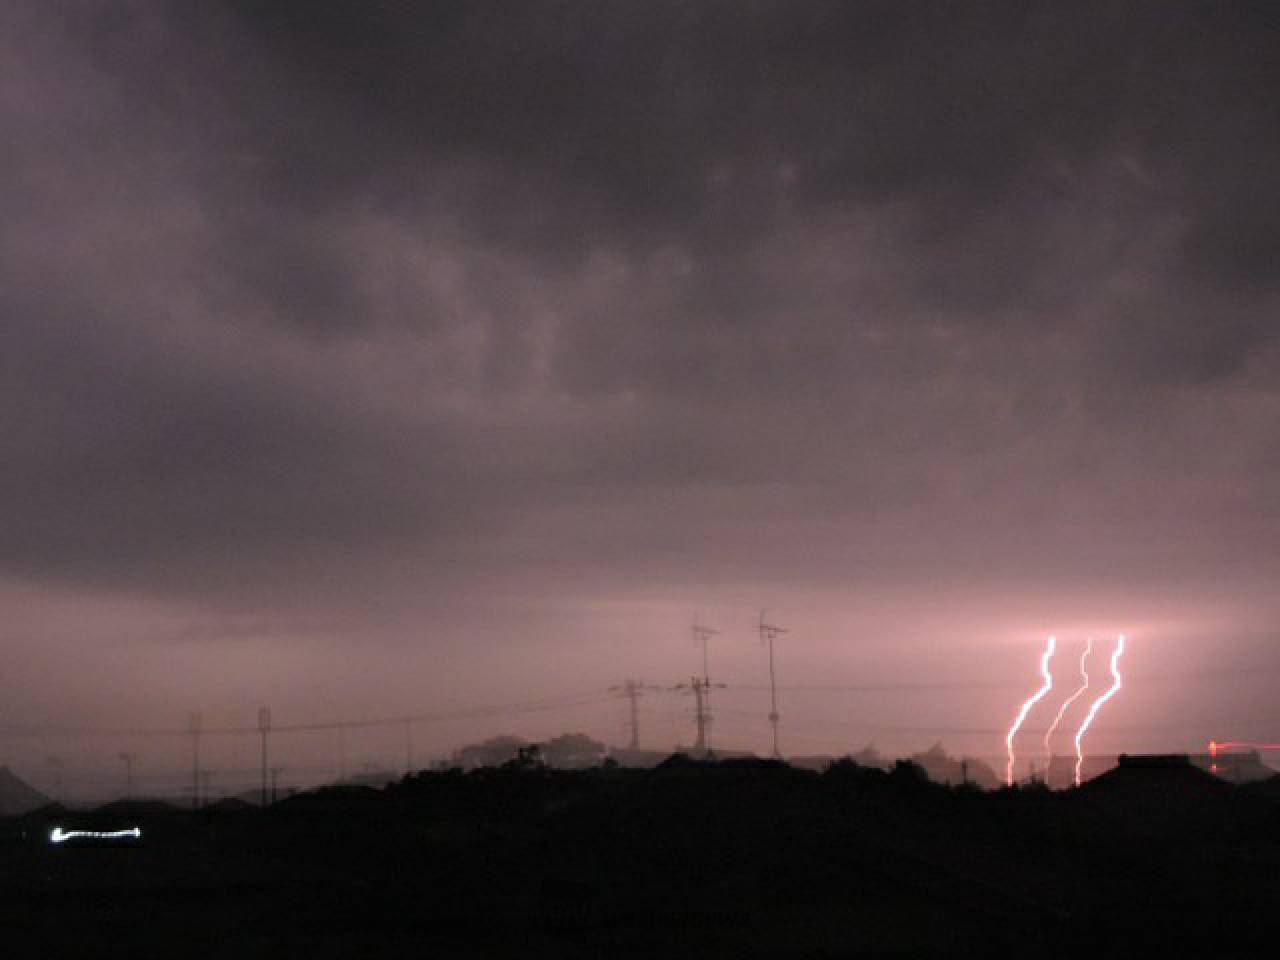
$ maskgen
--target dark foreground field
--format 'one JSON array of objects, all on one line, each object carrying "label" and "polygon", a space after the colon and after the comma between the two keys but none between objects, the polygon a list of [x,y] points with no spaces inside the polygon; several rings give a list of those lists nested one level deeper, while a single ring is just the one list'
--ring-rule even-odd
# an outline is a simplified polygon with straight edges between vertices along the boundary
[{"label": "dark foreground field", "polygon": [[[833,957],[898,953],[1028,956],[1269,955],[1280,945],[1280,810],[1272,783],[1232,788],[1193,768],[1120,769],[1077,791],[1014,790],[989,793],[922,782],[910,766],[887,774],[842,763],[822,775],[763,762],[673,763],[655,770],[499,770],[411,777],[385,791],[334,789],[294,797],[266,810],[224,807],[193,813],[154,807],[109,807],[88,815],[60,815],[55,809],[0,824],[0,888],[4,954],[13,957],[449,957],[768,956]],[[142,823],[146,845],[137,849],[51,847],[49,827],[114,828]]]}]

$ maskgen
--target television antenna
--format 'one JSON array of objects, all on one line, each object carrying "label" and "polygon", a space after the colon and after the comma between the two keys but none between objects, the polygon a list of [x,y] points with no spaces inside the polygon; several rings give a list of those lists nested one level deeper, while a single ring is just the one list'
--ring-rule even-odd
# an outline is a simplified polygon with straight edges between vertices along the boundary
[{"label": "television antenna", "polygon": [[766,612],[762,608],[759,620],[758,629],[762,644],[767,644],[769,655],[769,665],[771,708],[768,718],[772,729],[772,756],[776,759],[780,759],[778,732],[780,716],[778,712],[774,649],[774,641],[780,636],[787,633],[787,629],[766,622]]}]

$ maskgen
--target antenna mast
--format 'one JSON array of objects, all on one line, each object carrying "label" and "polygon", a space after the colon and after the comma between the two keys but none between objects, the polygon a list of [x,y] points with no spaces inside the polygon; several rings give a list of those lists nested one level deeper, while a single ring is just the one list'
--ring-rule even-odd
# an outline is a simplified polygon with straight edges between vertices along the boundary
[{"label": "antenna mast", "polygon": [[774,654],[774,640],[779,636],[788,632],[786,629],[767,623],[765,617],[765,612],[762,608],[758,627],[761,642],[767,644],[769,655],[769,665],[771,710],[768,718],[772,729],[772,755],[776,760],[781,758],[779,747],[778,732],[780,717],[777,706],[775,665]]},{"label": "antenna mast", "polygon": [[695,716],[697,735],[694,747],[696,752],[705,756],[711,754],[710,728],[712,719],[709,704],[709,692],[712,687],[724,689],[727,684],[719,683],[712,683],[705,678],[693,676],[689,682],[676,685],[675,689],[690,689],[695,697]]},{"label": "antenna mast", "polygon": [[[710,690],[713,686],[709,674],[709,638],[718,635],[720,631],[700,624],[696,615],[691,628],[695,644],[700,644],[702,649],[703,671],[702,677],[692,685],[695,697],[698,734],[696,748],[705,753],[710,753],[710,729],[711,725]],[[724,683],[714,685],[723,687]]]}]

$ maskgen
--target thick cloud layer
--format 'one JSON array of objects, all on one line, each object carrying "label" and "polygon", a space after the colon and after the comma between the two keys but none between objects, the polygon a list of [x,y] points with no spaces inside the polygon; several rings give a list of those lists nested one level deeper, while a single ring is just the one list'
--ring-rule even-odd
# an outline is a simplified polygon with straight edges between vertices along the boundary
[{"label": "thick cloud layer", "polygon": [[[980,643],[1033,628],[1118,623],[1172,635],[1274,637],[1270,590],[1280,569],[1278,279],[1276,14],[1267,4],[1118,4],[316,3],[16,3],[0,13],[0,179],[0,442],[0,574],[20,592],[169,610],[144,630],[159,642],[249,643],[266,653],[298,633],[327,637],[374,664],[427,622],[443,625],[428,646],[466,674],[500,656],[533,687],[563,685],[508,634],[597,661],[593,676],[687,668],[644,655],[649,630],[678,630],[693,608],[781,603],[810,630],[813,670],[855,648],[899,671],[886,630],[861,630],[859,615],[930,643]],[[597,639],[638,603],[626,658],[611,661]],[[243,681],[248,665],[191,687],[182,696],[216,699]],[[35,615],[8,643],[33,655],[54,628]],[[111,648],[90,617],[76,627],[87,650]],[[953,610],[959,635],[930,634],[936,609]]]}]

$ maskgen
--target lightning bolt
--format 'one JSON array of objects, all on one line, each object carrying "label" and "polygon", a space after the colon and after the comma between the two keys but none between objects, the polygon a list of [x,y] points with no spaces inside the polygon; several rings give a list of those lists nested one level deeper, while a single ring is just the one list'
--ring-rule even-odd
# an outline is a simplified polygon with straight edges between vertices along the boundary
[{"label": "lightning bolt", "polygon": [[1006,737],[1006,743],[1008,758],[1006,776],[1006,784],[1012,787],[1015,758],[1014,738],[1032,707],[1052,690],[1053,682],[1049,667],[1050,660],[1055,650],[1056,640],[1054,636],[1049,636],[1046,648],[1041,660],[1040,670],[1044,683],[1040,689],[1023,703],[1019,712]]},{"label": "lightning bolt", "polygon": [[1045,735],[1044,740],[1046,763],[1046,775],[1052,759],[1051,738],[1071,705],[1088,690],[1090,682],[1087,670],[1087,660],[1092,650],[1092,638],[1088,638],[1080,660],[1080,671],[1083,678],[1083,684],[1062,705]]},{"label": "lightning bolt", "polygon": [[1082,740],[1101,707],[1115,695],[1123,687],[1121,675],[1118,668],[1119,661],[1123,654],[1125,646],[1125,635],[1119,635],[1110,662],[1110,670],[1113,682],[1110,688],[1093,702],[1084,720],[1075,735],[1076,762],[1074,780],[1076,786],[1081,785],[1081,773],[1083,762]]}]

